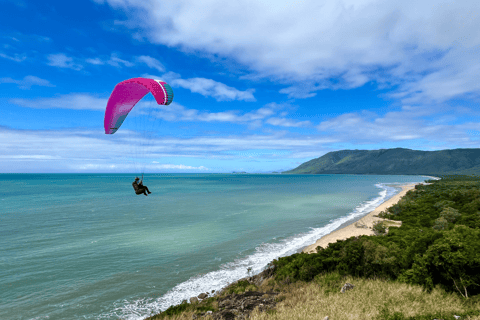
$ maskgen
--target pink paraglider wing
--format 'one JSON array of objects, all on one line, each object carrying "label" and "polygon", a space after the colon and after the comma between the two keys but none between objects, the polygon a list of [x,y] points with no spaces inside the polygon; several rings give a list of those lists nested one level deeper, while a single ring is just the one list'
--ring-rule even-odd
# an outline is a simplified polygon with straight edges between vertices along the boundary
[{"label": "pink paraglider wing", "polygon": [[139,101],[147,94],[151,92],[158,104],[167,105],[171,103],[173,99],[173,91],[169,85],[163,81],[144,78],[133,78],[121,82],[117,84],[109,98],[106,109],[104,121],[105,134],[112,134],[116,132],[123,122],[128,114],[136,104]]}]

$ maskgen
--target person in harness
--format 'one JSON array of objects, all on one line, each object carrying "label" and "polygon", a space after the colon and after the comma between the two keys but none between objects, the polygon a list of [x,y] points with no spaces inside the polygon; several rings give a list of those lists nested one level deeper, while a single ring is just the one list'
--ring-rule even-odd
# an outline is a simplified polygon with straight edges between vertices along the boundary
[{"label": "person in harness", "polygon": [[[148,187],[143,185],[143,179],[141,180],[138,177],[136,177],[134,182],[132,184],[136,194],[139,195],[143,193],[146,197],[147,195],[147,191],[149,195],[151,193],[148,188]],[[139,180],[141,181],[140,182],[138,182]]]}]

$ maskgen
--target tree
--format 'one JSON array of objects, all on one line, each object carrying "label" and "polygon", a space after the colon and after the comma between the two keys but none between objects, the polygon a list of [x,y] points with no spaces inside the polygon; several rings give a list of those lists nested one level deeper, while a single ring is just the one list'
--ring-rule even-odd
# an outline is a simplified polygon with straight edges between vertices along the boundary
[{"label": "tree", "polygon": [[438,239],[431,245],[423,256],[417,255],[413,267],[402,275],[400,279],[407,282],[421,284],[430,292],[435,285],[439,284],[449,291],[456,291],[467,299],[470,290],[470,294],[480,294],[480,230],[471,228],[461,225],[457,225],[451,230],[445,231],[443,237]]},{"label": "tree", "polygon": [[445,207],[441,212],[440,216],[444,218],[450,223],[452,223],[460,217],[460,215],[459,211],[453,208],[449,207]]}]

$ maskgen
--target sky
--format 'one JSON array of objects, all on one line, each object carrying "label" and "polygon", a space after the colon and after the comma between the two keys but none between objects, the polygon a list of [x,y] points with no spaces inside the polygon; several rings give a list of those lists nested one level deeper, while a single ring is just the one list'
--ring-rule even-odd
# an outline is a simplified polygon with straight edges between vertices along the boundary
[{"label": "sky", "polygon": [[[56,1],[0,0],[0,173],[106,173],[141,172],[213,173],[240,172],[263,173],[287,170],[332,151],[351,149],[373,150],[391,148],[405,148],[428,151],[461,148],[479,148],[480,141],[480,0],[449,1],[433,0],[412,1],[358,0],[265,1],[177,0],[106,0]],[[174,92],[173,102],[167,106],[157,105],[150,93],[138,103],[115,134],[105,135],[103,123],[107,101],[117,82],[136,77],[161,79],[170,84]]]}]

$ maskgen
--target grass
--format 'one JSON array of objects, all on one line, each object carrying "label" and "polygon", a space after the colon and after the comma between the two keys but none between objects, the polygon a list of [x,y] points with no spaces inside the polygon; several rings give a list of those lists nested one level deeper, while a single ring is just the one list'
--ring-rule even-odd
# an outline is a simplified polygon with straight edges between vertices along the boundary
[{"label": "grass", "polygon": [[209,297],[211,298],[204,299],[201,303],[191,304],[186,303],[170,307],[163,312],[159,314],[146,318],[149,320],[172,319],[187,319],[191,320],[193,315],[200,312],[213,311],[218,310],[218,304],[215,297]]},{"label": "grass", "polygon": [[[318,276],[310,283],[298,282],[289,284],[275,283],[271,280],[269,285],[262,285],[259,289],[279,291],[276,309],[265,312],[253,311],[250,316],[251,320],[297,320],[324,319],[327,315],[330,320],[350,320],[354,319],[377,320],[431,320],[435,319],[454,320],[454,315],[461,316],[461,320],[480,320],[480,297],[465,299],[454,293],[447,293],[438,287],[433,289],[431,293],[424,292],[420,286],[378,279],[371,279],[344,277],[335,272]],[[165,312],[150,319],[191,320],[192,315],[202,310],[202,304],[192,305],[188,304],[183,311],[177,308],[178,313],[170,315]],[[352,283],[355,287],[345,293],[340,293],[341,288],[345,282]],[[209,310],[215,310],[218,305],[213,297],[208,300]],[[240,287],[247,289],[245,283],[238,283],[234,291],[238,293]],[[213,319],[208,314],[203,319]]]},{"label": "grass", "polygon": [[[480,301],[467,303],[464,299],[455,294],[448,294],[436,287],[431,293],[424,292],[420,286],[413,286],[397,282],[346,277],[333,273],[320,276],[310,283],[298,283],[288,286],[284,292],[285,300],[277,304],[276,311],[272,314],[267,314],[254,311],[251,315],[251,319],[260,320],[266,319],[287,320],[296,320],[323,319],[327,316],[332,320],[371,319],[401,320],[406,319],[454,319],[454,315],[461,316],[461,320],[480,320]],[[356,286],[351,290],[342,294],[339,290],[346,281]]]}]

